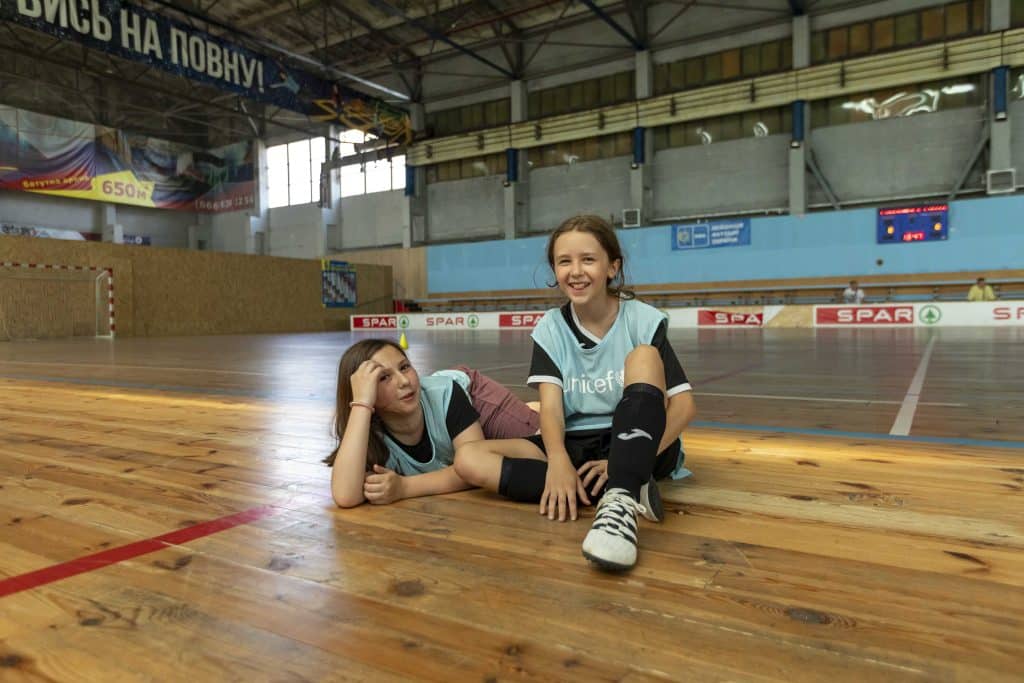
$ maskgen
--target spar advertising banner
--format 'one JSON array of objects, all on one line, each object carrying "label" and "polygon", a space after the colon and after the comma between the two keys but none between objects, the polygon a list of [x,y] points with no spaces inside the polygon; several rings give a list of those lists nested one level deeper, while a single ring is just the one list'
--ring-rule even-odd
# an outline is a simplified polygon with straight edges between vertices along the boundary
[{"label": "spar advertising banner", "polygon": [[[859,306],[839,305],[781,305],[664,309],[673,329],[739,328],[743,329],[778,328],[890,328],[894,327],[1015,326],[1024,328],[1024,299],[1023,301],[884,304]],[[515,312],[478,312],[359,315],[351,315],[351,329],[355,331],[454,330],[489,330],[532,329],[545,313],[536,311]]]},{"label": "spar advertising banner", "polygon": [[235,211],[255,207],[255,147],[248,141],[206,151],[197,150],[175,143],[113,129],[8,107],[0,106],[0,188],[139,206],[205,212]]},{"label": "spar advertising banner", "polygon": [[915,326],[915,310],[912,304],[905,305],[872,305],[850,306],[818,306],[815,310],[815,326]]},{"label": "spar advertising banner", "polygon": [[289,66],[272,57],[203,31],[191,25],[122,0],[0,0],[0,19],[14,23],[126,59],[138,62],[251,99],[305,114],[319,121],[338,121],[350,128],[373,131],[378,135],[409,142],[412,132],[405,112],[337,83]]},{"label": "spar advertising banner", "polygon": [[844,305],[815,305],[814,321],[816,327],[951,327],[1024,326],[1024,301],[1007,301],[1003,302],[966,302],[887,304],[854,306]]},{"label": "spar advertising banner", "polygon": [[749,327],[760,327],[764,325],[764,310],[749,310],[745,306],[743,310],[715,309],[697,309],[697,322],[700,327],[712,326]]},{"label": "spar advertising banner", "polygon": [[478,313],[474,312],[458,313],[414,314],[354,315],[350,317],[352,330],[438,330],[444,329],[465,330],[484,329],[488,330],[507,329],[532,329],[543,316],[545,312],[526,311],[504,313],[490,312]]}]

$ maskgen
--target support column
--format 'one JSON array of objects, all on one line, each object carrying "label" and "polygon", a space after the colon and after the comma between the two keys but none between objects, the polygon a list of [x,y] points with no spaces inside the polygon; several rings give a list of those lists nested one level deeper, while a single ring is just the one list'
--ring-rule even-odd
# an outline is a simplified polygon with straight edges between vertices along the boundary
[{"label": "support column", "polygon": [[[646,128],[638,126],[633,132],[633,156],[630,168],[630,206],[625,208],[638,209],[641,223],[647,222],[653,204],[653,137]],[[653,63],[650,50],[640,50],[635,53],[635,90],[634,95],[636,100],[643,100],[653,96]]]},{"label": "support column", "polygon": [[124,243],[123,234],[123,226],[117,223],[117,211],[115,205],[103,203],[100,208],[101,220],[101,238],[103,242],[122,244]]},{"label": "support column", "polygon": [[[262,138],[257,138],[253,142],[258,171],[255,185],[256,191],[254,205],[249,214],[250,231],[252,232],[253,248],[253,253],[257,252],[256,245],[257,239],[255,234],[261,232],[263,236],[259,240],[264,247],[269,244],[269,231],[270,227],[269,214],[269,185],[268,181],[266,144]],[[192,243],[192,234],[190,229],[190,249],[199,248]]]},{"label": "support column", "polygon": [[[427,197],[426,170],[424,166],[411,166],[407,161],[406,170],[405,205],[402,242],[404,248],[422,244],[427,240],[428,210]],[[415,102],[410,105],[410,119],[413,133],[421,133],[425,130],[426,124],[424,105],[420,102]]]},{"label": "support column", "polygon": [[648,139],[647,130],[642,127],[638,127],[633,130],[633,154],[630,169],[630,206],[623,208],[639,209],[639,219],[642,224],[647,218],[646,208],[649,204],[647,200],[650,193],[650,166],[647,162],[648,156]]},{"label": "support column", "polygon": [[[345,228],[344,222],[343,205],[341,198],[340,166],[335,166],[336,161],[340,159],[339,143],[334,141],[340,138],[344,131],[340,125],[330,125],[327,131],[325,152],[328,166],[326,181],[325,185],[329,188],[329,201],[325,201],[325,196],[321,194],[321,206],[330,213],[331,220],[328,224],[326,243],[328,250],[341,250],[345,246],[343,237]],[[259,247],[254,240],[254,250]]]},{"label": "support column", "polygon": [[808,15],[804,14],[802,15],[793,17],[792,34],[792,60],[794,69],[801,69],[810,66],[810,20]]},{"label": "support column", "polygon": [[527,82],[523,80],[514,80],[509,83],[510,109],[510,122],[516,123],[528,120],[528,97]]},{"label": "support column", "polygon": [[[504,203],[503,218],[504,238],[513,239],[527,231],[529,223],[529,170],[526,150],[511,148],[506,149],[506,176],[504,182]],[[510,113],[510,123],[517,123],[528,120],[528,93],[526,80],[514,80],[509,83]]]},{"label": "support column", "polygon": [[646,99],[653,96],[653,62],[650,50],[642,50],[635,53],[635,97],[639,100]]},{"label": "support column", "polygon": [[1008,105],[1008,93],[1009,67],[1001,66],[993,70],[991,77],[992,91],[992,109],[989,157],[990,161],[990,171],[1001,171],[1011,169],[1013,165],[1011,153],[1011,129]]},{"label": "support column", "polygon": [[806,141],[808,129],[807,124],[807,103],[801,99],[792,104],[792,123],[793,127],[789,155],[789,215],[802,216],[807,212],[807,204],[806,165],[807,161]]},{"label": "support column", "polygon": [[989,20],[989,31],[994,32],[1008,30],[1011,25],[1011,4],[1010,0],[989,0],[988,14]]}]

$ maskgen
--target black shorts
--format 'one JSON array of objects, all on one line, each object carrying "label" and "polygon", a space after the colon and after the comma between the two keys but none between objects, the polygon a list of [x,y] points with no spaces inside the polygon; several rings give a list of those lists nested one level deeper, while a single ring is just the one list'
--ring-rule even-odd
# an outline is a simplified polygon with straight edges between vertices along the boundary
[{"label": "black shorts", "polygon": [[[612,433],[610,429],[586,430],[566,432],[564,442],[566,449],[574,468],[579,469],[584,463],[595,460],[605,460],[609,456],[612,439]],[[653,474],[656,480],[661,480],[669,477],[676,467],[681,451],[681,443],[678,439],[657,455]],[[541,451],[546,453],[545,448],[541,435],[535,434],[524,438],[539,447]]]}]

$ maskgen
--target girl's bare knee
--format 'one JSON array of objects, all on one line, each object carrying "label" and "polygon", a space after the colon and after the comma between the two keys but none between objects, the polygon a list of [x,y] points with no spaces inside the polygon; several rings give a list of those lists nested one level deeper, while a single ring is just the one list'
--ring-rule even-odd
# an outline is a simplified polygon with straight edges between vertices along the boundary
[{"label": "girl's bare knee", "polygon": [[651,345],[638,345],[632,350],[628,354],[625,361],[626,366],[635,365],[641,365],[646,366],[650,365],[661,366],[662,362],[661,355],[657,348]]}]

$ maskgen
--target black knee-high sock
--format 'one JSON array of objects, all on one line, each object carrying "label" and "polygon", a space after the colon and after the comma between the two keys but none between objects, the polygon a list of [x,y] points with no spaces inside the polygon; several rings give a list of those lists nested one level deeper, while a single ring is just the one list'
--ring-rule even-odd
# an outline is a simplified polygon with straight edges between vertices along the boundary
[{"label": "black knee-high sock", "polygon": [[498,493],[500,495],[519,502],[539,502],[544,490],[546,482],[547,462],[543,460],[525,458],[521,459],[505,457],[502,461]]},{"label": "black knee-high sock", "polygon": [[635,383],[626,387],[613,415],[612,428],[612,442],[609,455],[607,491],[616,488],[624,488],[635,498],[639,498],[640,488],[648,482],[654,469],[659,444],[666,426],[666,412],[664,402],[664,392],[656,386],[644,383]]}]

